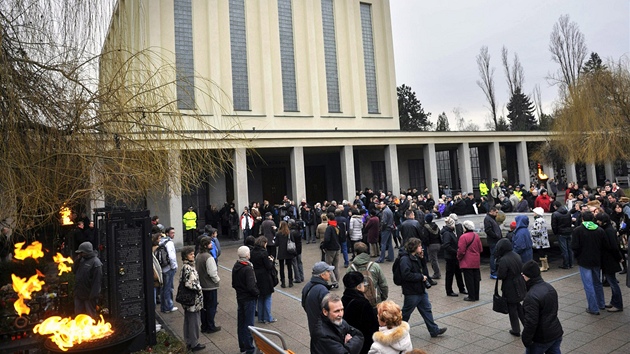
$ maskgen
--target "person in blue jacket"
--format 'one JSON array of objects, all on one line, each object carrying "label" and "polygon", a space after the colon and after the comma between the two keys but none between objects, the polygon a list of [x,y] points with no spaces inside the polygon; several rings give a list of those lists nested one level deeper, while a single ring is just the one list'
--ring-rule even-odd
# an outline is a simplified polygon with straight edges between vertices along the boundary
[{"label": "person in blue jacket", "polygon": [[528,228],[529,224],[529,217],[525,215],[520,215],[515,217],[516,224],[516,228],[512,239],[513,247],[513,251],[520,255],[523,264],[533,259],[533,251],[532,247],[533,245],[531,235]]}]

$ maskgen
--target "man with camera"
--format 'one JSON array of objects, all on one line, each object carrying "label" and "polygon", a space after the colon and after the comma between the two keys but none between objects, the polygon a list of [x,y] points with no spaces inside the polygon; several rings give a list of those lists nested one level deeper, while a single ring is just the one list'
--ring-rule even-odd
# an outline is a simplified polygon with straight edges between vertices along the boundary
[{"label": "man with camera", "polygon": [[402,289],[404,300],[402,311],[403,321],[408,322],[413,311],[416,307],[423,318],[431,337],[436,337],[446,332],[447,328],[441,328],[434,322],[431,304],[426,289],[431,287],[430,279],[427,275],[428,271],[421,240],[416,238],[410,238],[405,245],[404,250],[400,250],[400,271],[402,282]]}]

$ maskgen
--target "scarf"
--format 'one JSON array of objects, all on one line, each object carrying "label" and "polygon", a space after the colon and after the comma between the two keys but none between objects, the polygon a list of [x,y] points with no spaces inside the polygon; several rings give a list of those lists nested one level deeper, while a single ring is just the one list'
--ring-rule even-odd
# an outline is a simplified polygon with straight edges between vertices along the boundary
[{"label": "scarf", "polygon": [[337,227],[337,221],[335,220],[329,220],[328,223],[328,225],[335,227]]},{"label": "scarf", "polygon": [[590,221],[585,221],[582,223],[586,229],[591,230],[595,230],[599,227],[594,222]]}]

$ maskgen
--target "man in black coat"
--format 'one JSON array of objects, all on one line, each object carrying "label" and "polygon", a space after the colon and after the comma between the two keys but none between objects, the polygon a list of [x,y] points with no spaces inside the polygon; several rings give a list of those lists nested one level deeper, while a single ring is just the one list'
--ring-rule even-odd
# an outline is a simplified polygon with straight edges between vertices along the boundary
[{"label": "man in black coat", "polygon": [[572,223],[572,216],[565,206],[560,201],[554,201],[553,205],[557,210],[552,215],[551,220],[551,224],[554,235],[556,235],[560,246],[563,258],[563,264],[559,268],[566,269],[573,267],[573,253],[571,247],[571,235],[573,230]]},{"label": "man in black coat", "polygon": [[331,278],[331,273],[335,267],[333,267],[324,262],[317,262],[312,269],[312,279],[306,284],[302,290],[302,299],[301,304],[307,316],[310,338],[311,338],[310,345],[312,351],[321,331],[321,302],[325,296],[325,295],[329,293],[329,287],[328,283]]},{"label": "man in black coat", "polygon": [[364,338],[363,346],[360,353],[367,354],[373,342],[372,335],[379,330],[379,325],[376,312],[367,299],[364,294],[365,289],[364,280],[364,275],[360,272],[354,271],[346,274],[343,278],[345,290],[341,299],[344,306],[344,313],[343,317],[349,325],[359,330],[363,334]]},{"label": "man in black coat", "polygon": [[246,246],[240,246],[237,251],[238,259],[235,263],[232,270],[232,287],[236,290],[237,306],[237,330],[239,346],[241,353],[253,354],[255,350],[253,339],[248,327],[254,325],[254,320],[257,302],[259,294],[259,290],[256,284],[256,279],[254,269],[250,261],[250,249]]},{"label": "man in black coat", "polygon": [[496,220],[496,218],[498,211],[496,207],[491,207],[484,219],[484,231],[487,236],[487,243],[489,247],[490,251],[490,278],[497,279],[496,273],[495,254],[496,245],[499,240],[503,237],[501,229]]},{"label": "man in black coat", "polygon": [[512,250],[512,242],[506,238],[502,238],[497,244],[495,254],[497,258],[497,276],[501,281],[501,289],[502,297],[506,299],[508,307],[508,311],[511,327],[509,333],[515,336],[520,336],[520,323],[523,319],[523,310],[520,302],[524,299],[526,292],[526,285],[524,280],[521,275],[521,270],[523,266],[520,255],[516,253]]},{"label": "man in black coat", "polygon": [[557,315],[558,311],[558,295],[554,287],[542,279],[539,266],[535,261],[530,260],[522,267],[522,273],[525,280],[528,291],[523,302],[523,309],[524,315],[522,337],[522,342],[527,349],[527,352],[544,353],[560,353],[560,347],[563,334],[563,330]]},{"label": "man in black coat", "polygon": [[595,315],[599,315],[599,310],[605,309],[605,302],[602,284],[600,280],[601,262],[601,254],[604,240],[606,235],[603,229],[594,223],[594,216],[592,212],[586,210],[582,212],[582,224],[574,229],[572,235],[572,248],[578,263],[581,277],[588,304],[587,313]]},{"label": "man in black coat", "polygon": [[428,237],[425,233],[418,220],[415,220],[415,214],[413,210],[407,210],[405,213],[406,220],[399,225],[399,231],[401,235],[402,239],[402,246],[411,238],[417,238],[421,240],[424,244],[428,245]]},{"label": "man in black coat", "polygon": [[322,306],[321,320],[322,322],[321,331],[318,338],[314,341],[314,345],[311,349],[311,354],[359,354],[363,346],[364,336],[360,331],[350,325],[343,319],[344,311],[344,306],[339,295],[332,293],[328,293],[323,299],[321,304]]}]

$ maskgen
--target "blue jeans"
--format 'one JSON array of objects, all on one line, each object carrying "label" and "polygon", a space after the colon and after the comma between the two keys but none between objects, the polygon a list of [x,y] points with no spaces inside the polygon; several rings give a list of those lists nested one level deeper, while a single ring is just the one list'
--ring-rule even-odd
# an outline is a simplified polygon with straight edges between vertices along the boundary
[{"label": "blue jeans", "polygon": [[217,328],[214,320],[217,311],[218,301],[218,288],[213,290],[203,290],[203,304],[204,306],[201,311],[201,330],[209,330]]},{"label": "blue jeans", "polygon": [[430,334],[433,335],[437,335],[439,328],[434,321],[432,313],[432,309],[431,304],[427,293],[419,295],[404,295],[404,301],[402,311],[403,322],[404,321],[408,322],[411,315],[415,308],[417,308],[421,315]]},{"label": "blue jeans", "polygon": [[301,258],[301,254],[298,254],[292,259],[293,275],[294,280],[298,282],[304,282],[304,275],[303,264]]},{"label": "blue jeans", "polygon": [[563,267],[573,267],[573,252],[570,246],[571,244],[571,234],[567,235],[559,235],[558,239],[563,259]]},{"label": "blue jeans", "polygon": [[492,275],[496,275],[496,269],[495,256],[496,244],[489,246],[490,254],[490,274]]},{"label": "blue jeans", "polygon": [[238,302],[237,319],[237,328],[239,347],[241,353],[253,354],[255,349],[253,342],[253,339],[248,327],[254,325],[254,321],[257,301],[255,300]]},{"label": "blue jeans", "polygon": [[392,231],[388,229],[381,231],[381,253],[379,258],[376,262],[383,262],[385,257],[385,253],[387,249],[387,258],[390,262],[394,260],[394,253],[392,243]]},{"label": "blue jeans", "polygon": [[534,343],[529,346],[531,347],[526,347],[525,354],[561,354],[560,345],[561,345],[562,337],[554,341],[547,343]]},{"label": "blue jeans", "polygon": [[348,251],[347,242],[342,242],[344,243],[340,243],[342,255],[343,255],[344,262],[344,266],[346,266],[349,264]]},{"label": "blue jeans", "polygon": [[272,293],[267,295],[260,295],[257,302],[258,314],[258,322],[262,323],[263,322],[270,322],[274,319],[271,314],[272,298]]},{"label": "blue jeans", "polygon": [[605,308],[605,304],[603,288],[600,278],[600,267],[587,268],[579,266],[580,273],[588,305],[588,310],[594,313]]},{"label": "blue jeans", "polygon": [[623,303],[621,291],[615,273],[610,274],[603,274],[610,285],[610,287],[612,294],[610,304],[614,307],[619,309],[623,309]]},{"label": "blue jeans", "polygon": [[160,306],[161,308],[161,312],[165,312],[173,310],[173,282],[176,271],[176,269],[172,269],[166,272],[163,272],[163,283],[161,297],[161,302]]}]

